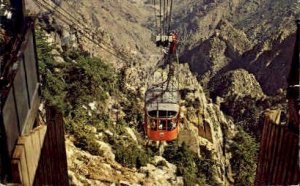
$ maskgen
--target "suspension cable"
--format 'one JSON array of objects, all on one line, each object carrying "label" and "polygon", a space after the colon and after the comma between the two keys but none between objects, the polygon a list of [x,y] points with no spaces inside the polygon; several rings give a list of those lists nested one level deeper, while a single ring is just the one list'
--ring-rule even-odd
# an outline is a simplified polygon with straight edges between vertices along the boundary
[{"label": "suspension cable", "polygon": [[159,11],[158,9],[159,15],[157,15],[156,5],[156,1],[154,0],[153,1],[155,18],[159,17],[159,25],[157,19],[155,19],[155,26],[157,29],[157,33],[158,31],[159,35],[164,35],[170,33],[171,29],[172,16],[173,6],[173,0],[159,0]]},{"label": "suspension cable", "polygon": [[158,19],[157,15],[156,4],[156,0],[153,0],[154,7],[155,19],[155,25],[156,33],[160,32],[159,31],[158,24],[157,18]]},{"label": "suspension cable", "polygon": [[160,35],[162,35],[162,0],[160,0],[160,10],[159,8],[160,12],[160,17],[159,15],[160,19]]},{"label": "suspension cable", "polygon": [[[101,48],[108,53],[127,63],[130,63],[130,61],[129,61],[123,57],[121,57],[117,54],[115,50],[107,46],[104,47],[101,43],[97,40],[99,42],[95,42],[95,41],[92,37],[95,37],[96,39],[99,39],[97,35],[96,34],[92,32],[92,36],[91,38],[91,36],[89,32],[85,30],[85,28],[91,31],[88,27],[84,27],[81,23],[76,23],[69,18],[64,15],[59,11],[57,9],[53,10],[54,8],[48,3],[47,2],[48,6],[42,3],[38,0],[33,0],[37,3],[36,4],[45,9],[51,11],[53,11],[54,15],[60,20],[66,24],[70,26],[76,26],[79,28],[75,28],[77,31],[90,41],[94,43],[96,45]],[[81,28],[79,27],[83,27],[83,29]],[[105,43],[104,41],[101,42]],[[65,27],[64,27],[64,28],[68,29]],[[106,44],[108,45],[107,42]],[[123,55],[122,53],[121,55]],[[64,20],[65,19],[67,20]]]},{"label": "suspension cable", "polygon": [[[173,4],[173,0],[160,0],[160,5],[159,9],[160,15],[160,36],[170,33],[172,16]],[[167,80],[166,80],[161,84],[167,84],[166,88],[168,89],[169,87],[170,81],[174,75],[174,66],[172,62],[172,54],[167,54],[159,61],[155,67],[156,68],[160,66],[160,62],[163,61],[164,61],[165,64],[169,64],[169,71],[167,76]],[[178,57],[176,53],[176,59],[178,62]]]},{"label": "suspension cable", "polygon": [[172,17],[172,12],[173,0],[169,0],[172,2],[170,2],[170,6],[169,19],[168,32],[170,32],[171,25]]},{"label": "suspension cable", "polygon": [[168,35],[169,33],[168,28],[167,30],[169,18],[169,0],[166,0],[166,19],[165,17],[166,21],[166,29],[167,29],[166,32]]},{"label": "suspension cable", "polygon": [[166,11],[166,0],[163,0],[163,35],[165,35],[165,23],[166,19],[165,21]]},{"label": "suspension cable", "polygon": [[[85,29],[85,31],[88,35],[93,34],[93,37],[97,36],[95,37],[98,39],[99,39],[96,32],[85,25],[83,25],[81,21],[77,18],[75,17],[67,11],[61,7],[59,6],[52,5],[48,2],[45,0],[41,0],[39,1],[43,1],[43,3],[47,4],[48,7],[50,7],[58,12],[63,16],[74,24],[78,26],[81,26],[84,31]],[[58,9],[62,10],[62,11],[66,13],[69,17],[67,17],[60,11]],[[76,24],[74,21],[75,19],[77,22]],[[73,20],[71,19],[70,18],[70,17],[74,19]],[[86,31],[87,29],[88,31],[88,32]],[[36,1],[38,0],[34,0]],[[58,8],[57,10],[57,6]]]}]

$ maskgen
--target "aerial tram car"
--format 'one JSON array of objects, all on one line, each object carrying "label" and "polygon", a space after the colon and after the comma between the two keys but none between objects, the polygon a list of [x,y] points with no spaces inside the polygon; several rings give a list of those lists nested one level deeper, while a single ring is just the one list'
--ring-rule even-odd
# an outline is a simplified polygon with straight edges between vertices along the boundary
[{"label": "aerial tram car", "polygon": [[155,86],[148,88],[145,94],[145,122],[144,128],[147,135],[150,140],[159,141],[171,141],[176,139],[178,135],[179,131],[180,115],[180,104],[179,106],[180,97],[177,89],[167,89],[163,86]]},{"label": "aerial tram car", "polygon": [[172,63],[174,59],[178,59],[176,54],[177,36],[176,32],[170,30],[170,26],[173,0],[159,0],[158,4],[156,0],[153,0],[154,6],[159,5],[158,16],[156,9],[155,11],[156,35],[154,41],[157,47],[162,47],[166,52],[162,59],[163,61],[169,68],[167,79],[162,81],[160,84],[156,82],[148,86],[148,87],[145,93],[144,122],[144,129],[147,136],[150,140],[157,141],[171,141],[177,139],[180,128],[180,107],[179,103],[180,99],[180,95],[178,89],[178,85],[176,88],[174,81],[174,67]]}]

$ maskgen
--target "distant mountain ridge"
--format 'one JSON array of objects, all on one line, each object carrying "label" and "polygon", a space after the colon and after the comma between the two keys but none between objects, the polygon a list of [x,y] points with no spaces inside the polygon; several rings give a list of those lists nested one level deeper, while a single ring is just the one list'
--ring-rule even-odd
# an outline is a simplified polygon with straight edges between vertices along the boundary
[{"label": "distant mountain ridge", "polygon": [[[185,2],[189,9],[178,7],[176,10],[175,25],[182,34],[181,62],[190,64],[192,71],[196,72],[199,76],[199,80],[206,84],[216,74],[239,68],[243,68],[254,74],[261,85],[265,93],[269,95],[275,95],[279,89],[284,89],[287,85],[286,80],[291,60],[292,50],[295,38],[294,33],[296,29],[295,22],[296,17],[299,13],[300,7],[296,2],[291,0],[285,1],[272,1],[268,0],[254,1],[245,1],[241,0],[231,1],[222,0],[218,1],[190,1]],[[183,15],[179,13],[184,11]]]}]

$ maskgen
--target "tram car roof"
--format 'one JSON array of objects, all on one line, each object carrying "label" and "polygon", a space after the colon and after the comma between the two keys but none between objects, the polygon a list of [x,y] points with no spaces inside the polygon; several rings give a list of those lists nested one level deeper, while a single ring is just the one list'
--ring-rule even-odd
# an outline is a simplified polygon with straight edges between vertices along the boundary
[{"label": "tram car roof", "polygon": [[152,87],[147,90],[145,94],[145,99],[146,107],[147,111],[161,110],[168,111],[174,111],[178,112],[179,108],[179,99],[180,97],[178,91],[174,89],[175,90],[166,90],[162,87]]}]

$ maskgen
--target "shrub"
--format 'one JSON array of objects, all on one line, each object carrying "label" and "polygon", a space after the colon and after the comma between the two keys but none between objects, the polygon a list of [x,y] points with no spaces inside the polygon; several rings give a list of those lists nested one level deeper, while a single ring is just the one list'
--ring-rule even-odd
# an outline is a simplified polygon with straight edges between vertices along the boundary
[{"label": "shrub", "polygon": [[[42,87],[42,94],[47,104],[59,107],[65,116],[66,126],[66,131],[70,134],[74,135],[76,146],[95,155],[100,155],[99,146],[96,141],[95,136],[88,131],[84,130],[84,126],[91,125],[100,130],[108,129],[120,138],[124,137],[125,130],[124,126],[133,121],[135,124],[143,121],[143,113],[140,107],[139,102],[140,95],[134,93],[126,90],[124,86],[125,68],[118,75],[111,66],[103,62],[101,59],[89,56],[86,52],[69,50],[63,54],[65,63],[56,63],[52,54],[53,46],[47,43],[45,35],[39,29],[36,35],[39,63],[43,86]],[[116,140],[107,135],[102,138],[115,146],[116,156],[117,161],[129,167],[139,167],[145,165],[150,159],[149,153],[142,149],[137,147],[136,143],[129,140],[125,143]],[[102,107],[106,107],[106,102],[109,96],[122,98],[126,96],[123,106],[123,110],[126,114],[125,118],[119,122],[117,126],[113,126],[108,114]],[[97,113],[92,112],[92,116],[88,116],[87,110],[81,106],[86,105],[94,101],[101,102],[97,109]]]},{"label": "shrub", "polygon": [[184,184],[188,186],[193,185],[197,185],[195,184],[202,185],[208,184],[217,185],[214,183],[216,183],[212,176],[212,167],[213,163],[211,160],[203,158],[202,159],[197,156],[197,154],[188,149],[188,147],[183,143],[181,147],[179,147],[176,145],[166,149],[164,156],[169,162],[174,163],[177,167],[177,175],[179,176],[183,176]]},{"label": "shrub", "polygon": [[127,101],[123,102],[122,106],[124,111],[126,114],[124,118],[124,119],[126,123],[130,123],[133,122],[134,126],[130,126],[132,127],[136,127],[138,130],[142,131],[143,130],[142,128],[138,128],[143,121],[144,119],[143,107],[139,104],[142,99],[141,100],[140,95],[136,95],[135,93],[128,91],[127,90],[126,95]]},{"label": "shrub", "polygon": [[145,150],[141,149],[136,145],[138,144],[130,143],[125,144],[127,145],[120,143],[118,143],[114,145],[115,151],[115,157],[116,161],[125,166],[133,168],[132,167],[140,168],[141,166],[145,166],[150,160],[150,156]]},{"label": "shrub", "polygon": [[[117,74],[112,67],[105,63],[101,59],[94,57],[90,57],[86,52],[74,51],[67,51],[63,56],[68,63],[56,63],[51,52],[54,48],[53,46],[46,42],[46,38],[42,31],[37,29],[36,36],[37,50],[40,69],[42,80],[42,94],[47,103],[51,105],[57,106],[66,114],[72,112],[82,106],[94,101],[104,102],[108,97],[108,92],[115,95],[118,90],[114,88],[117,81]],[[77,63],[70,62],[74,59]]]},{"label": "shrub", "polygon": [[107,92],[114,93],[116,89],[115,88],[117,81],[117,75],[116,73],[111,66],[105,63],[100,59],[95,57],[88,57],[80,56],[77,60],[79,66],[80,66],[84,69],[85,73],[90,79],[92,82],[90,83],[100,87]]},{"label": "shrub", "polygon": [[163,160],[161,160],[157,162],[156,166],[161,167],[163,167],[167,166],[167,162]]},{"label": "shrub", "polygon": [[239,131],[233,140],[234,141],[231,146],[232,157],[230,161],[231,165],[232,165],[232,169],[235,174],[234,178],[235,180],[236,185],[253,185],[254,183],[256,167],[258,149],[258,145],[254,138],[251,136],[240,127]]},{"label": "shrub", "polygon": [[259,99],[248,96],[241,97],[234,95],[228,96],[225,100],[221,105],[221,110],[226,114],[232,117],[237,125],[241,126],[248,133],[253,136],[257,139],[260,139],[261,135],[260,125],[261,121],[261,115],[267,108],[271,108],[273,106],[280,107],[284,108],[285,101],[285,97],[279,94],[278,96]]},{"label": "shrub", "polygon": [[69,119],[65,119],[66,129],[68,133],[74,135],[75,139],[74,144],[75,146],[92,154],[93,155],[102,155],[103,153],[100,149],[100,147],[98,143],[97,144],[96,139],[93,133],[92,133],[88,130],[85,129],[85,126],[88,125],[85,118],[84,117],[79,119],[77,118]]},{"label": "shrub", "polygon": [[76,147],[81,148],[81,149],[86,151],[92,154],[92,155],[96,155],[100,156],[104,153],[100,150],[100,147],[98,143],[96,141],[93,136],[86,132],[82,130],[78,130],[80,131],[76,131],[75,136],[76,139],[74,143]]},{"label": "shrub", "polygon": [[62,112],[65,108],[64,101],[66,93],[65,88],[66,90],[66,86],[62,79],[62,74],[60,73],[55,74],[54,71],[55,65],[55,61],[51,52],[54,47],[46,42],[46,38],[42,31],[41,31],[37,29],[36,34],[36,39],[37,53],[39,64],[39,70],[41,75],[42,89],[42,96],[45,100],[48,105],[57,106]]}]

